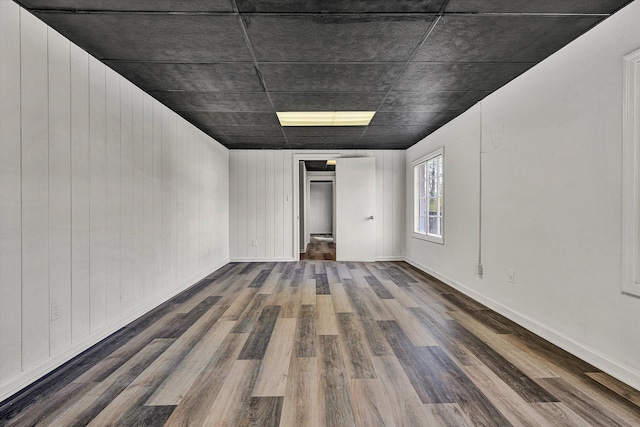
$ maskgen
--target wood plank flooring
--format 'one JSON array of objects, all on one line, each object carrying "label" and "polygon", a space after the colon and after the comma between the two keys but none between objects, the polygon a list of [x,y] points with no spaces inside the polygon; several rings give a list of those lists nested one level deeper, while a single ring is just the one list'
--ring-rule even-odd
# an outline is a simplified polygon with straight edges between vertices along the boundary
[{"label": "wood plank flooring", "polygon": [[326,237],[332,237],[328,235],[311,235],[311,240],[306,249],[306,252],[300,254],[301,260],[336,260],[336,245],[331,241],[327,241]]},{"label": "wood plank flooring", "polygon": [[469,298],[402,262],[344,263],[321,260],[308,260],[295,263],[231,263],[126,327],[0,405],[0,425],[15,426],[367,426],[640,426],[640,393],[543,340]]}]

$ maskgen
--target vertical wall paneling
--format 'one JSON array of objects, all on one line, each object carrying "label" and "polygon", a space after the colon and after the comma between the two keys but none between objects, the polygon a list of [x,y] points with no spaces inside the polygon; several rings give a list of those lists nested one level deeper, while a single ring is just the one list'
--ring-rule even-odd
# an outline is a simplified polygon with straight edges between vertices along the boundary
[{"label": "vertical wall paneling", "polygon": [[89,62],[90,94],[89,114],[90,118],[90,247],[91,261],[90,265],[91,275],[91,302],[90,306],[91,314],[91,328],[92,332],[102,328],[106,323],[106,191],[106,95],[105,91],[106,77],[105,67],[96,59],[90,58]]},{"label": "vertical wall paneling", "polygon": [[177,221],[176,214],[177,210],[176,191],[176,173],[177,169],[176,160],[177,156],[176,153],[177,147],[176,143],[177,139],[177,116],[172,114],[169,123],[169,147],[170,157],[169,162],[170,168],[169,173],[169,198],[170,220],[170,253],[171,275],[170,279],[173,283],[178,278],[177,267],[177,255],[178,251],[177,244]]},{"label": "vertical wall paneling", "polygon": [[[272,259],[276,257],[275,250],[275,230],[274,226],[275,216],[275,185],[276,173],[268,174],[265,166],[264,170],[265,192],[266,195],[265,199],[264,216],[265,240],[264,244],[265,252],[265,256]],[[276,150],[269,150],[271,151],[265,152],[266,162],[271,165],[275,165],[276,154]]]},{"label": "vertical wall paneling", "polygon": [[[298,152],[290,150],[232,150],[230,165],[230,188],[232,192],[230,205],[232,225],[230,240],[233,260],[274,259],[294,259],[293,239],[294,217],[292,200],[293,190],[293,156]],[[403,259],[405,197],[404,178],[405,174],[404,151],[374,150],[342,150],[338,152],[344,157],[376,157],[376,182],[377,200],[375,216],[376,220],[376,255],[378,259]],[[322,154],[324,151],[309,151],[308,154]],[[258,247],[253,246],[253,240],[258,240]]]},{"label": "vertical wall paneling", "polygon": [[227,263],[229,259],[229,151],[13,2],[0,0],[0,402]]},{"label": "vertical wall paneling", "polygon": [[[375,219],[377,241],[376,248],[376,256],[380,257],[384,255],[384,224],[383,217],[379,217]],[[376,188],[384,188],[384,174],[378,172],[384,169],[385,156],[384,155],[385,151],[378,150],[375,152],[376,162]],[[384,212],[385,198],[385,194],[383,191],[382,194],[378,193],[376,200],[376,213]],[[382,239],[378,237],[382,235]]]},{"label": "vertical wall paneling", "polygon": [[161,104],[155,100],[153,102],[153,224],[154,228],[153,235],[153,258],[154,272],[153,276],[154,290],[154,295],[162,294],[163,289],[161,275],[162,250],[161,239],[162,213],[162,195],[161,191],[162,161],[162,153],[161,149],[162,137],[162,111]]},{"label": "vertical wall paneling", "polygon": [[22,146],[22,341],[22,365],[24,369],[49,356],[49,275],[48,180],[48,92],[47,27],[33,15],[21,10],[21,63],[22,77],[21,82],[22,104],[21,112]]},{"label": "vertical wall paneling", "polygon": [[0,345],[0,378],[11,376],[21,371],[21,328],[15,326],[21,324],[21,288],[22,282],[21,249],[21,152],[20,139],[21,135],[20,64],[20,8],[10,0],[0,0],[0,195],[0,271]]},{"label": "vertical wall paneling", "polygon": [[272,225],[274,237],[274,254],[275,258],[285,258],[285,245],[284,234],[278,231],[284,229],[284,212],[286,208],[286,203],[282,203],[285,199],[285,193],[284,186],[285,180],[284,167],[285,157],[282,151],[276,150],[274,153],[274,159],[273,166],[275,170],[273,174],[274,178],[274,190],[273,194],[274,202],[274,221]]},{"label": "vertical wall paneling", "polygon": [[170,261],[171,253],[171,227],[170,214],[171,210],[170,206],[170,176],[169,172],[171,167],[170,160],[170,115],[169,110],[165,107],[161,105],[161,120],[162,124],[161,141],[161,174],[160,178],[161,196],[161,270],[162,283],[161,286],[163,292],[170,288],[171,280],[171,265]]},{"label": "vertical wall paneling", "polygon": [[266,209],[266,198],[268,197],[273,198],[272,194],[266,195],[266,170],[266,150],[261,150],[257,153],[256,164],[256,230],[255,237],[257,241],[256,252],[256,256],[259,258],[266,258],[266,220],[267,216]]},{"label": "vertical wall paneling", "polygon": [[153,109],[152,105],[153,101],[150,97],[145,96],[143,104],[143,115],[144,119],[143,138],[144,142],[143,151],[143,174],[144,178],[143,185],[143,266],[144,275],[143,282],[144,295],[145,299],[153,297],[153,236],[154,229],[153,195]]},{"label": "vertical wall paneling", "polygon": [[133,88],[132,99],[132,133],[133,137],[132,144],[132,191],[133,195],[132,204],[132,232],[133,244],[132,265],[133,277],[132,296],[134,309],[143,299],[144,294],[143,281],[144,277],[143,270],[143,204],[144,199],[143,188],[143,163],[144,155],[143,150],[144,146],[143,135],[143,94],[139,91]]},{"label": "vertical wall paneling", "polygon": [[121,286],[120,255],[121,250],[120,221],[121,209],[120,204],[121,182],[121,146],[120,77],[113,70],[106,68],[106,185],[106,238],[105,242],[106,254],[106,271],[109,279],[105,282],[106,300],[106,313],[107,323],[120,317]]},{"label": "vertical wall paneling", "polygon": [[134,285],[133,260],[134,255],[133,224],[133,208],[134,202],[133,189],[133,117],[132,96],[134,88],[132,84],[126,80],[121,78],[120,99],[120,184],[121,188],[120,197],[120,261],[121,311],[124,315],[133,309],[133,289]]},{"label": "vertical wall paneling", "polygon": [[71,247],[72,335],[73,342],[77,342],[90,334],[90,267],[90,155],[89,132],[89,56],[83,49],[71,44],[70,54],[71,88],[71,216],[72,220],[71,239]]},{"label": "vertical wall paneling", "polygon": [[383,185],[383,191],[382,193],[384,198],[383,215],[381,219],[383,223],[383,255],[390,254],[392,251],[392,246],[393,242],[389,231],[393,228],[393,172],[393,159],[394,161],[393,151],[384,151]]},{"label": "vertical wall paneling", "polygon": [[405,184],[405,155],[404,151],[397,150],[393,151],[394,156],[393,171],[393,218],[392,223],[394,227],[394,231],[391,238],[393,242],[392,247],[392,252],[388,255],[404,255],[404,238],[405,234],[402,229],[397,228],[398,223],[404,224],[405,212],[406,189]]},{"label": "vertical wall paneling", "polygon": [[[249,257],[248,250],[251,246],[251,236],[248,232],[248,199],[249,197],[247,180],[248,176],[247,170],[248,166],[247,160],[249,152],[245,151],[238,151],[238,168],[239,176],[237,177],[238,183],[238,210],[230,215],[235,216],[238,222],[238,230],[237,239],[238,250],[237,257]],[[233,236],[229,239],[234,240]]]},{"label": "vertical wall paneling", "polygon": [[70,42],[50,27],[48,33],[48,86],[49,118],[48,122],[49,138],[49,254],[49,274],[50,302],[52,306],[50,340],[50,353],[55,354],[71,342],[71,179],[70,172],[71,164],[70,143],[71,131]]}]

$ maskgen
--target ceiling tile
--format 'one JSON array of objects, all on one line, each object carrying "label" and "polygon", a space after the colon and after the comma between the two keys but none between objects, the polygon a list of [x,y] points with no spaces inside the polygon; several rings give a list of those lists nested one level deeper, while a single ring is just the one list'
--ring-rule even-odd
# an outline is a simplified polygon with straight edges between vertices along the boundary
[{"label": "ceiling tile", "polygon": [[129,62],[105,61],[106,64],[143,89],[148,91],[157,90],[205,91],[246,92],[255,92],[264,91],[256,71],[255,66],[251,63],[217,64],[175,64],[142,62],[144,63]]},{"label": "ceiling tile", "polygon": [[257,59],[261,62],[333,62],[348,61],[352,62],[369,61],[375,62],[394,61],[407,61],[434,19],[429,16],[408,16],[388,17],[315,15],[307,16],[284,16],[278,15],[270,16],[261,15],[243,17]]},{"label": "ceiling tile", "polygon": [[285,141],[284,137],[259,137],[252,136],[246,137],[229,139],[224,137],[220,139],[214,137],[216,140],[230,149],[286,149],[291,148]]},{"label": "ceiling tile", "polygon": [[237,5],[240,12],[291,13],[391,13],[438,12],[445,0],[396,0],[392,1],[386,0],[307,0],[303,1],[297,0],[236,0]]},{"label": "ceiling tile", "polygon": [[445,91],[449,90],[456,91],[472,90],[491,91],[497,89],[525,71],[535,64],[519,63],[512,64],[508,63],[501,64],[491,63],[464,63],[460,64],[430,63],[424,63],[416,62],[409,65],[394,87],[398,91]]},{"label": "ceiling tile", "polygon": [[302,137],[287,137],[288,143],[295,148],[306,149],[322,149],[326,148],[339,149],[344,149],[355,148],[358,144],[359,137],[343,137],[335,136],[331,137],[325,136],[306,136]]},{"label": "ceiling tile", "polygon": [[240,139],[240,140],[246,137],[255,137],[280,138],[284,140],[284,135],[280,126],[217,126],[213,127],[204,127],[203,130],[222,137]]},{"label": "ceiling tile", "polygon": [[167,11],[190,12],[232,12],[233,10],[229,0],[182,0],[178,1],[174,0],[53,0],[18,0],[24,7],[32,9],[44,9],[57,10],[61,9],[83,11]]},{"label": "ceiling tile", "polygon": [[387,91],[403,68],[403,64],[398,63],[382,64],[274,64],[264,63],[259,66],[269,92],[337,92],[341,91],[352,92],[366,91],[380,92]]},{"label": "ceiling tile", "polygon": [[273,112],[271,105],[265,92],[236,93],[206,92],[164,91],[151,91],[150,94],[163,103],[175,111],[188,111],[253,112]]},{"label": "ceiling tile", "polygon": [[437,111],[463,111],[467,109],[490,93],[489,91],[454,91],[452,92],[390,92],[383,104],[378,111],[410,111],[417,112],[422,111],[426,112]]},{"label": "ceiling tile", "polygon": [[279,122],[275,113],[230,112],[212,112],[190,111],[182,111],[179,115],[203,128],[207,128],[219,126],[279,126]]},{"label": "ceiling tile", "polygon": [[492,13],[565,13],[569,14],[606,13],[610,13],[631,2],[628,0],[518,0],[451,0],[446,7],[446,12]]},{"label": "ceiling tile", "polygon": [[333,137],[356,138],[360,137],[366,128],[362,126],[316,127],[310,126],[308,127],[285,127],[283,128],[288,138],[302,137],[306,136],[313,137]]},{"label": "ceiling tile", "polygon": [[369,126],[363,137],[384,137],[395,138],[393,137],[414,138],[419,137],[438,128],[440,126],[418,125],[396,126],[389,125],[391,126]]},{"label": "ceiling tile", "polygon": [[586,31],[602,19],[601,17],[507,16],[445,16],[440,20],[431,34],[415,56],[414,61],[471,62],[539,62]]},{"label": "ceiling tile", "polygon": [[384,98],[386,92],[356,93],[297,93],[271,92],[271,98],[277,111],[375,111],[378,107]]},{"label": "ceiling tile", "polygon": [[403,135],[375,136],[376,135],[364,135],[359,141],[359,148],[368,149],[405,149],[411,146],[423,138],[423,137]]},{"label": "ceiling tile", "polygon": [[142,61],[199,62],[228,61],[252,61],[241,31],[241,27],[234,15],[209,15],[134,13],[129,14],[113,13],[78,13],[36,12],[37,16],[67,37],[75,41],[98,59],[112,59]]},{"label": "ceiling tile", "polygon": [[453,118],[458,115],[458,112],[408,112],[377,112],[370,124],[370,126],[396,126],[400,125],[417,126],[440,126],[451,120]]}]

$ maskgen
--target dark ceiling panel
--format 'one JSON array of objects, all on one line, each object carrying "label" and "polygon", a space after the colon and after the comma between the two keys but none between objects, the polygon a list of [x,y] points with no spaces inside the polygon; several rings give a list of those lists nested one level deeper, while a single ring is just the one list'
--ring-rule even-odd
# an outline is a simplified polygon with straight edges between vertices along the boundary
[{"label": "dark ceiling panel", "polygon": [[409,65],[394,87],[394,90],[403,91],[443,91],[478,90],[489,91],[497,89],[528,69],[535,64],[511,63],[500,64],[492,63],[423,63],[417,62]]},{"label": "dark ceiling panel", "polygon": [[163,103],[175,111],[187,111],[252,112],[273,112],[271,105],[265,92],[236,93],[206,92],[159,91],[151,91],[150,94]]},{"label": "dark ceiling panel", "polygon": [[423,135],[418,136],[410,135],[390,135],[386,136],[364,135],[359,141],[359,146],[363,148],[374,149],[405,149],[414,144],[426,136],[428,132]]},{"label": "dark ceiling panel", "polygon": [[206,15],[164,14],[78,13],[38,12],[37,16],[72,40],[77,40],[79,45],[100,59],[111,59],[141,61],[193,62],[236,61],[252,61],[236,17],[232,15]]},{"label": "dark ceiling panel", "polygon": [[287,136],[292,138],[297,137],[309,136],[318,137],[335,137],[356,138],[362,135],[365,129],[365,126],[348,126],[326,127],[283,127]]},{"label": "dark ceiling panel", "polygon": [[[630,1],[613,0],[279,0],[17,0],[58,31],[229,148],[358,149],[402,149],[411,146],[495,90],[522,73]],[[280,127],[275,111],[377,111],[369,127]],[[441,18],[425,42],[421,43],[437,16]]]},{"label": "dark ceiling panel", "polygon": [[459,114],[458,112],[409,112],[377,112],[371,122],[370,126],[395,126],[399,125],[414,126],[441,126]]},{"label": "dark ceiling panel", "polygon": [[611,13],[630,2],[629,0],[516,0],[451,0],[446,8],[446,12],[494,13],[554,13],[558,14],[562,13],[569,14]]},{"label": "dark ceiling panel", "polygon": [[268,90],[272,92],[337,92],[341,91],[350,92],[382,92],[387,91],[403,68],[403,63],[373,64],[329,64],[325,63],[313,64],[267,64],[260,64],[260,68]]},{"label": "dark ceiling panel", "polygon": [[164,11],[197,12],[231,12],[232,8],[229,0],[182,0],[178,1],[174,0],[20,0],[19,2],[28,8],[39,9],[43,9],[91,11]]},{"label": "dark ceiling panel", "polygon": [[522,16],[445,16],[438,23],[416,55],[413,61],[452,62],[539,62],[580,35],[600,21],[601,17],[584,17]]},{"label": "dark ceiling panel", "polygon": [[271,96],[276,111],[375,111],[385,97],[385,92],[335,93],[295,93],[273,92]]},{"label": "dark ceiling panel", "polygon": [[303,1],[297,0],[236,0],[237,5],[240,12],[290,13],[409,13],[438,12],[445,0],[396,0],[392,1],[386,0],[307,0]]},{"label": "dark ceiling panel", "polygon": [[327,165],[326,161],[305,161],[305,167],[307,171],[335,171],[335,165]]},{"label": "dark ceiling panel", "polygon": [[105,61],[105,63],[143,89],[151,91],[156,90],[204,91],[245,92],[255,92],[264,91],[254,65],[250,63],[210,64],[175,64],[144,62],[139,63],[131,62]]},{"label": "dark ceiling panel", "polygon": [[336,62],[345,61],[356,62],[407,61],[434,19],[428,16],[372,17],[333,16],[329,15],[295,16],[267,16],[261,15],[244,17],[245,24],[258,61],[265,62]]},{"label": "dark ceiling panel", "polygon": [[489,91],[471,91],[461,92],[456,91],[452,92],[390,92],[379,111],[409,111],[418,112],[422,111],[426,112],[441,111],[463,111],[467,109],[490,93]]},{"label": "dark ceiling panel", "polygon": [[179,112],[185,118],[202,127],[206,127],[213,128],[219,126],[279,126],[279,122],[275,113],[256,113],[234,112],[211,112],[189,111]]},{"label": "dark ceiling panel", "polygon": [[228,138],[239,137],[255,137],[278,138],[284,139],[284,135],[280,126],[216,126],[214,127],[205,129],[213,133],[217,136]]},{"label": "dark ceiling panel", "polygon": [[260,137],[244,137],[240,139],[236,138],[221,138],[219,139],[213,136],[220,143],[234,149],[282,149],[295,148],[286,144],[284,138]]},{"label": "dark ceiling panel", "polygon": [[397,125],[395,126],[369,126],[366,131],[363,137],[397,137],[395,136],[417,137],[425,134],[437,128],[439,126],[419,125],[413,125],[401,126]]},{"label": "dark ceiling panel", "polygon": [[291,148],[310,149],[325,149],[334,148],[347,149],[356,148],[358,145],[359,137],[319,136],[306,136],[302,137],[288,137],[287,139]]}]

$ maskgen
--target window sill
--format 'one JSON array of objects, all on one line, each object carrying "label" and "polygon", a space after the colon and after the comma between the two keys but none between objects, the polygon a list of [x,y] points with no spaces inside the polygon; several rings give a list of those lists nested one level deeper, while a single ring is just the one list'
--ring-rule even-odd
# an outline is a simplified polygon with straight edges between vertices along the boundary
[{"label": "window sill", "polygon": [[427,235],[420,234],[418,233],[412,232],[412,238],[423,240],[442,245],[444,244],[444,238],[442,237],[438,237]]}]

